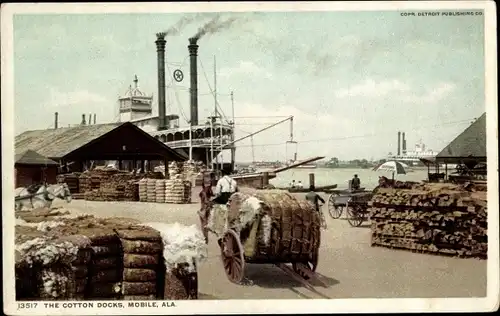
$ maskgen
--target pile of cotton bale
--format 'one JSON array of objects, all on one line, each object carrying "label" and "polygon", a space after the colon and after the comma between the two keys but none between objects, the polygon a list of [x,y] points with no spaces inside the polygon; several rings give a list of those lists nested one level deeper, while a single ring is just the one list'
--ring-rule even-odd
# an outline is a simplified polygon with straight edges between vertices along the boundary
[{"label": "pile of cotton bale", "polygon": [[191,203],[191,194],[192,184],[190,181],[184,180],[179,176],[177,176],[173,179],[165,180],[165,203],[182,204],[187,204]]},{"label": "pile of cotton bale", "polygon": [[87,279],[87,285],[88,289],[85,296],[90,299],[116,299],[120,297],[120,288],[119,284],[121,280],[122,264],[120,242],[114,231],[111,227],[103,227],[99,229],[95,228],[89,231],[88,235],[92,243],[92,256]]},{"label": "pile of cotton bale", "polygon": [[462,186],[447,184],[426,184],[416,187],[412,190],[396,189],[378,189],[371,201],[370,217],[372,222],[372,245],[449,255],[464,257],[470,257],[487,258],[487,207],[486,192],[469,192],[464,190]]},{"label": "pile of cotton bale", "polygon": [[[158,295],[163,294],[161,290],[163,289],[162,284],[158,284],[157,280],[163,280],[158,259],[161,255],[163,247],[160,233],[152,229],[146,227],[142,230],[137,229],[119,230],[116,232],[120,238],[121,245],[123,250],[123,258],[127,257],[127,266],[124,266],[122,278],[123,279],[122,288],[122,293],[125,300],[132,300],[155,299]],[[156,262],[156,266],[151,264]]]},{"label": "pile of cotton bale", "polygon": [[170,178],[172,178],[176,176],[177,175],[182,174],[183,170],[183,164],[178,162],[172,161],[168,166],[169,179]]},{"label": "pile of cotton bale", "polygon": [[[98,218],[88,215],[78,216],[55,210],[34,210],[32,214],[16,212],[16,294],[18,300],[29,299],[71,300],[80,299],[129,299],[192,299],[197,297],[197,282],[193,283],[193,276],[197,274],[194,263],[206,257],[206,245],[200,231],[195,226],[187,227],[176,223],[172,227],[159,231],[141,224],[137,221],[124,218]],[[189,272],[174,274],[181,269]],[[184,264],[192,268],[184,269]],[[163,238],[165,234],[170,237]]]}]

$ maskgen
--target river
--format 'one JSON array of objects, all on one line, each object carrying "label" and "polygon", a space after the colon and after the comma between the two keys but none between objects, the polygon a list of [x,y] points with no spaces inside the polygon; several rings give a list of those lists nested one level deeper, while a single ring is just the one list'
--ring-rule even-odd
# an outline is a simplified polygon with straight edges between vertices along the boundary
[{"label": "river", "polygon": [[[348,187],[348,181],[353,178],[354,174],[357,174],[361,181],[361,187],[365,187],[367,189],[372,189],[378,185],[378,177],[383,175],[391,179],[392,174],[388,172],[380,172],[372,171],[372,169],[358,169],[338,168],[334,169],[330,168],[318,168],[314,169],[291,169],[277,174],[276,178],[270,180],[270,183],[277,187],[286,187],[293,180],[302,182],[305,188],[309,185],[309,173],[315,173],[315,185],[318,186],[337,184],[339,189],[343,189]],[[404,175],[395,175],[395,180],[406,181],[414,181],[418,182],[427,178],[427,169],[416,169]]]}]

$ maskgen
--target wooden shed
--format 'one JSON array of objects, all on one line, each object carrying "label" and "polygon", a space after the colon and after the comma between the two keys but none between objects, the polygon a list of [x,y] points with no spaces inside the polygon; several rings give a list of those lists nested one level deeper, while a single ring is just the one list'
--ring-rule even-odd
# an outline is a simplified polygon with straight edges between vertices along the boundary
[{"label": "wooden shed", "polygon": [[[74,127],[44,130],[27,131],[15,137],[15,144],[16,150],[24,150],[31,149],[61,164],[61,172],[83,171],[90,161],[115,160],[120,163],[124,162],[136,165],[140,162],[143,167],[145,161],[161,161],[167,166],[169,161],[185,161],[187,158],[131,123],[126,121],[125,123],[116,123],[92,125],[86,125]],[[67,169],[71,166],[72,170]]]},{"label": "wooden shed", "polygon": [[55,184],[56,182],[57,169],[59,164],[51,159],[47,158],[32,150],[28,149],[15,155],[15,187],[27,187],[33,184],[41,183],[45,181],[50,184]]}]

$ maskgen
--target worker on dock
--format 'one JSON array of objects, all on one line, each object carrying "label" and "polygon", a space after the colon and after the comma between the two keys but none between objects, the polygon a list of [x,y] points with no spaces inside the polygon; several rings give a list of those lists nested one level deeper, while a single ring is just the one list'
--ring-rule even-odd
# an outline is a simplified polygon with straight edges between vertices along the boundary
[{"label": "worker on dock", "polygon": [[228,172],[226,170],[222,170],[223,177],[218,180],[215,190],[215,197],[212,201],[217,204],[227,204],[230,197],[233,193],[238,192],[238,187],[237,183],[234,179],[230,177]]},{"label": "worker on dock", "polygon": [[307,201],[313,204],[317,212],[318,211],[319,213],[320,209],[319,202],[320,201],[324,204],[325,202],[323,198],[318,194],[315,191],[315,187],[314,185],[310,185],[309,190],[310,192],[307,193],[305,198],[306,198]]},{"label": "worker on dock", "polygon": [[290,184],[290,188],[295,188],[296,186],[295,180],[292,180]]},{"label": "worker on dock", "polygon": [[360,179],[359,179],[357,174],[355,174],[353,179],[351,181],[351,189],[354,190],[359,190],[360,188],[360,183],[361,185]]},{"label": "worker on dock", "polygon": [[297,186],[298,189],[302,189],[303,187],[303,185],[301,181],[299,179]]},{"label": "worker on dock", "polygon": [[207,181],[207,184],[204,178],[202,183],[202,187],[199,194],[201,205],[200,209],[199,214],[202,230],[206,242],[208,245],[208,229],[206,228],[210,214],[211,205],[210,204],[210,200],[214,195],[212,191],[211,183]]}]

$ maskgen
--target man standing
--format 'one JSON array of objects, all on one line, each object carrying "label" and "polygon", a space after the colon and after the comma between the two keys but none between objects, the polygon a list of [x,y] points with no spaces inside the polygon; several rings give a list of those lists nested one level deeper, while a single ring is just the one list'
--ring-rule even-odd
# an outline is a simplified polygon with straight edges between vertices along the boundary
[{"label": "man standing", "polygon": [[205,183],[205,179],[203,179],[201,192],[199,194],[201,205],[199,213],[202,231],[205,238],[206,243],[208,244],[208,229],[206,228],[210,214],[211,205],[210,198],[214,196],[211,187],[211,183]]},{"label": "man standing", "polygon": [[309,189],[311,191],[306,194],[306,200],[313,204],[317,212],[318,211],[319,213],[320,210],[319,205],[319,201],[321,201],[324,205],[325,201],[315,192],[315,186],[313,185],[311,185]]},{"label": "man standing", "polygon": [[351,189],[356,190],[360,189],[360,180],[357,175],[358,174],[355,174],[353,179],[351,181]]},{"label": "man standing", "polygon": [[217,204],[227,204],[229,199],[232,194],[238,191],[237,182],[232,178],[229,175],[224,169],[222,172],[223,177],[218,180],[215,191],[215,199],[212,201]]}]

